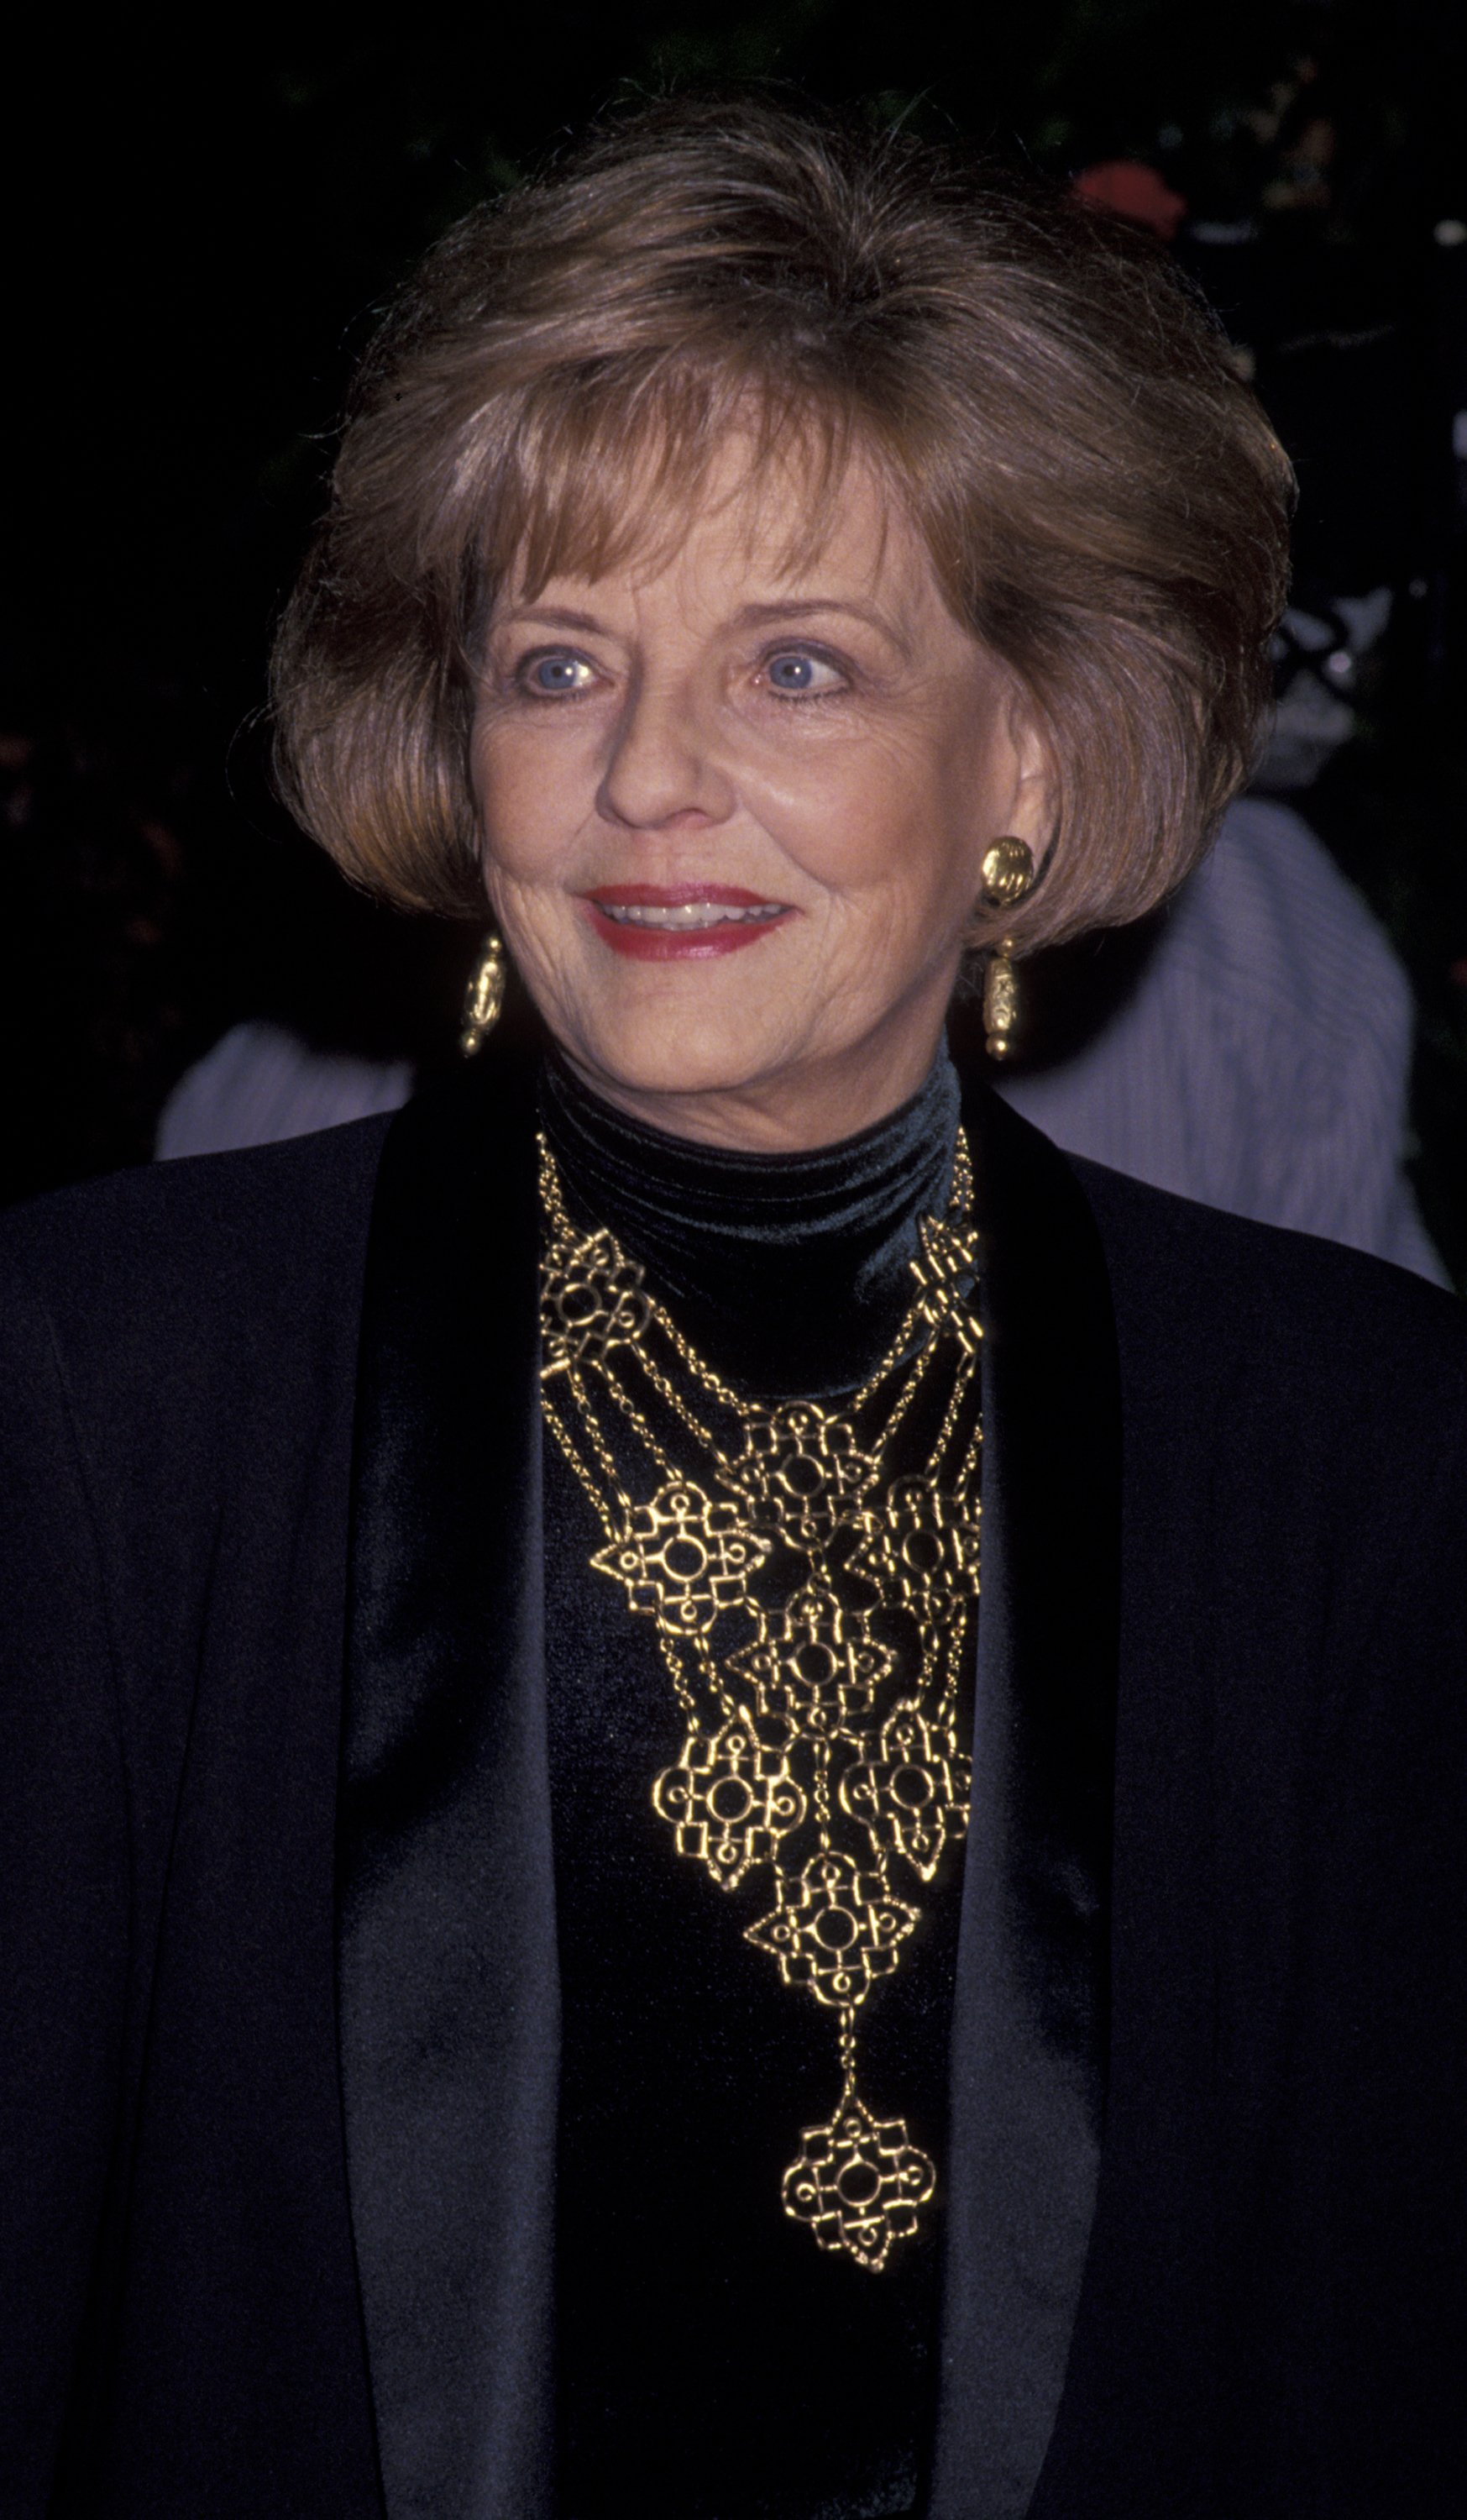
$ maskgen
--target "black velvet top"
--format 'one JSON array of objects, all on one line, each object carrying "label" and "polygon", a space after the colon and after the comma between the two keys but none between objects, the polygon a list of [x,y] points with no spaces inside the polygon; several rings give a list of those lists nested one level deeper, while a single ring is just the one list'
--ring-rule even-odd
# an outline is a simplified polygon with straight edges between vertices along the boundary
[{"label": "black velvet top", "polygon": [[[868,2520],[916,2507],[932,2432],[947,2079],[962,1850],[951,1846],[897,1972],[876,1990],[862,2016],[862,2089],[879,2113],[901,2114],[940,2171],[920,2237],[900,2242],[879,2273],[828,2253],[781,2211],[780,2179],[805,2128],[827,2118],[839,2088],[833,2025],[743,1939],[762,1894],[751,1883],[726,1894],[676,1855],[650,1802],[652,1778],[677,1756],[683,1722],[646,1623],[629,1616],[622,1592],[587,1564],[601,1537],[588,1502],[551,1440],[545,1443],[546,1631],[552,1801],[563,2013],[556,2211],[557,2512],[572,2520],[645,2511],[689,2520]],[[889,1342],[911,1296],[907,1267],[920,1214],[942,1212],[949,1192],[958,1110],[957,1083],[945,1057],[918,1096],[871,1131],[813,1153],[761,1158],[699,1148],[642,1128],[599,1103],[559,1068],[548,1073],[543,1115],[576,1221],[608,1225],[689,1336],[729,1379],[759,1395],[829,1394],[857,1387]]]}]

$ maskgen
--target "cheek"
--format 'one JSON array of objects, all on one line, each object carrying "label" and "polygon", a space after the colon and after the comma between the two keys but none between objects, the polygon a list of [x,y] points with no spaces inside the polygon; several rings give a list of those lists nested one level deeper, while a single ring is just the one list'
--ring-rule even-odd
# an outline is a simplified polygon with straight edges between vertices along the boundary
[{"label": "cheek", "polygon": [[909,907],[913,918],[929,915],[933,905],[965,888],[974,819],[962,777],[956,777],[927,743],[881,737],[867,742],[837,747],[801,765],[802,776],[769,783],[765,812],[766,824],[811,878],[853,910],[880,904],[887,917]]},{"label": "cheek", "polygon": [[552,870],[568,849],[584,816],[581,780],[567,744],[549,746],[538,730],[508,723],[476,730],[470,749],[470,778],[487,863],[526,881]]}]

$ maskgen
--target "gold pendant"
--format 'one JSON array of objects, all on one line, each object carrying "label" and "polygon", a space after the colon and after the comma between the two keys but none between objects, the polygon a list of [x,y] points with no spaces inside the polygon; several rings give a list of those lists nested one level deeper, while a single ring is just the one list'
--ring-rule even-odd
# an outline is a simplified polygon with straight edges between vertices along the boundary
[{"label": "gold pendant", "polygon": [[777,1909],[745,1929],[745,1940],[776,1957],[785,1985],[806,1987],[820,2002],[847,2012],[865,2001],[874,1983],[896,1969],[899,1945],[914,1930],[919,1911],[890,1894],[881,1871],[861,1869],[851,1855],[823,1849],[798,1874],[777,1873]]},{"label": "gold pendant", "polygon": [[645,1290],[643,1269],[622,1256],[610,1236],[602,1230],[578,1238],[560,1236],[553,1263],[544,1273],[541,1308],[543,1377],[565,1372],[582,1363],[601,1363],[616,1348],[635,1346],[651,1319],[651,1304]]},{"label": "gold pendant", "polygon": [[862,1515],[863,1541],[853,1563],[874,1583],[882,1597],[896,1601],[924,1631],[941,1633],[943,1623],[965,1596],[977,1596],[979,1577],[981,1514],[978,1499],[952,1500],[929,1476],[907,1476],[890,1483],[882,1506]]},{"label": "gold pendant", "polygon": [[734,1889],[752,1866],[775,1862],[779,1840],[802,1822],[807,1809],[806,1795],[790,1774],[786,1749],[762,1746],[751,1724],[740,1719],[727,1724],[713,1737],[691,1730],[677,1764],[658,1775],[653,1789],[653,1805],[659,1816],[674,1826],[677,1852],[702,1861],[721,1889]]},{"label": "gold pendant", "polygon": [[843,2251],[868,2271],[880,2272],[895,2241],[916,2235],[919,2209],[935,2192],[936,2171],[933,2160],[911,2141],[905,2120],[877,2121],[850,2088],[831,2123],[802,2130],[801,2150],[783,2177],[782,2195],[785,2214],[809,2227],[822,2249]]},{"label": "gold pendant", "polygon": [[690,1479],[667,1480],[646,1504],[631,1507],[618,1537],[591,1557],[591,1566],[623,1582],[631,1610],[650,1614],[667,1633],[679,1637],[705,1633],[725,1610],[743,1605],[750,1576],[770,1553],[770,1544],[745,1525],[734,1503],[715,1503]]},{"label": "gold pendant", "polygon": [[862,1760],[843,1775],[839,1789],[842,1808],[866,1826],[875,1848],[903,1857],[924,1882],[933,1879],[949,1836],[965,1832],[971,1786],[971,1763],[959,1755],[951,1727],[930,1724],[913,1708],[904,1705],[893,1712],[880,1732],[878,1756]]},{"label": "gold pendant", "polygon": [[753,1684],[761,1710],[821,1741],[842,1732],[857,1738],[874,1709],[877,1688],[893,1673],[896,1658],[891,1649],[870,1639],[868,1613],[845,1607],[826,1584],[814,1578],[798,1589],[779,1613],[768,1619],[766,1636],[727,1656],[728,1670]]},{"label": "gold pendant", "polygon": [[745,1450],[724,1475],[747,1499],[754,1527],[808,1552],[826,1547],[840,1523],[853,1521],[871,1474],[870,1462],[860,1452],[850,1422],[811,1403],[794,1403],[766,1414],[752,1415],[745,1427]]}]

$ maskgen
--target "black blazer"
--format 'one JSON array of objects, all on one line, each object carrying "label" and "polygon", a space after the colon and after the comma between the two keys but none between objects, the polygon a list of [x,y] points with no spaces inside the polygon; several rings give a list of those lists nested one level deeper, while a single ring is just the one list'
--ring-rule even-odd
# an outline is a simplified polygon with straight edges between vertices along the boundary
[{"label": "black blazer", "polygon": [[[5,2025],[0,2047],[0,2510],[16,2519],[533,2520],[545,2507],[557,1996],[539,1650],[532,1108],[516,1063],[494,1054],[404,1113],[277,1148],[123,1175],[18,1211],[0,1225],[5,1335],[0,1814]],[[1066,1158],[972,1089],[989,1233],[985,1513],[975,1784],[954,2031],[948,2269],[930,2520],[1309,2520],[1456,2512],[1463,2470],[1463,1854],[1467,1716],[1467,1335],[1449,1298],[1352,1252],[1227,1219]]]}]

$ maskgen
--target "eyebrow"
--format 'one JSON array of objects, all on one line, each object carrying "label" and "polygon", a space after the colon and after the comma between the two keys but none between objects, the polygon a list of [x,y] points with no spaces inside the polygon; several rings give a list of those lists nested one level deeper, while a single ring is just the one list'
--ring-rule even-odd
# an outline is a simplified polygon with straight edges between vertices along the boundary
[{"label": "eyebrow", "polygon": [[595,635],[606,635],[607,624],[596,615],[562,608],[532,604],[511,608],[491,620],[491,630],[516,623],[536,623],[580,631]]},{"label": "eyebrow", "polygon": [[891,619],[877,608],[845,599],[812,596],[745,605],[734,618],[741,624],[775,623],[806,617],[813,613],[834,614],[859,620],[888,639],[904,656],[911,654],[910,644]]},{"label": "eyebrow", "polygon": [[[814,596],[746,604],[734,614],[733,627],[753,626],[797,620],[815,614],[833,614],[862,621],[888,639],[905,658],[911,654],[910,643],[887,616],[872,607],[834,597]],[[607,635],[608,624],[597,615],[567,608],[533,604],[510,608],[493,627],[534,623],[595,635]]]}]

